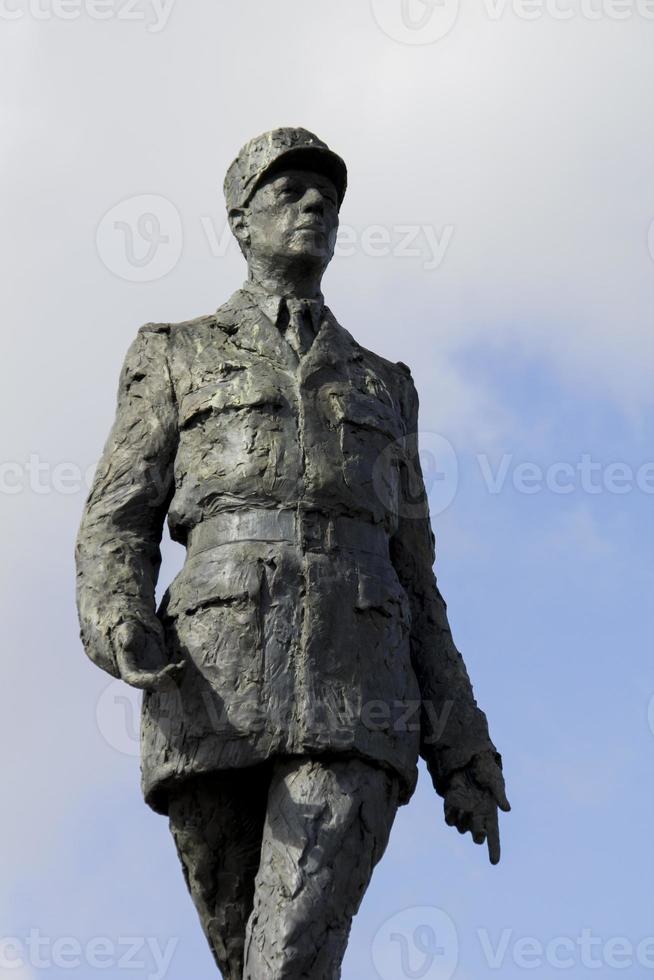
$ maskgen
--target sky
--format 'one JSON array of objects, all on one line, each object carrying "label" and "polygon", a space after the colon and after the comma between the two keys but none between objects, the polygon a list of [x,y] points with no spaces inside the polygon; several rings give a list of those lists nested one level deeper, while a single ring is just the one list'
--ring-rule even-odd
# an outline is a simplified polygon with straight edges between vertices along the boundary
[{"label": "sky", "polygon": [[[423,768],[414,799],[398,812],[388,846],[353,924],[343,980],[479,980],[484,977],[648,977],[654,969],[651,826],[654,816],[654,679],[652,675],[652,327],[654,307],[654,7],[645,0],[331,0],[184,4],[171,0],[0,0],[4,439],[0,460],[4,648],[0,714],[4,800],[0,813],[0,980],[211,977],[216,973],[185,888],[166,821],[144,806],[139,785],[138,694],[102,673],[83,655],[74,605],[73,545],[90,477],[112,423],[119,367],[140,324],[181,320],[213,311],[243,282],[246,266],[227,232],[220,188],[225,170],[247,138],[279,125],[302,125],[319,134],[345,158],[350,172],[338,248],[323,285],[327,302],[342,324],[365,346],[410,365],[420,396],[420,438],[437,546],[436,570],[454,633],[502,757],[512,812],[501,818],[503,861],[491,868],[484,850],[444,825],[441,805]],[[166,540],[159,593],[182,564],[183,550]]]}]

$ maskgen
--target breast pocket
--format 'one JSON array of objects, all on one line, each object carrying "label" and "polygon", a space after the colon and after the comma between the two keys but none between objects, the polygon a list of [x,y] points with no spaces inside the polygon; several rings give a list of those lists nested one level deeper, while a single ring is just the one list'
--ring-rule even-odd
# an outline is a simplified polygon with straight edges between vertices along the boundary
[{"label": "breast pocket", "polygon": [[323,404],[328,405],[328,412],[336,424],[370,432],[376,435],[384,435],[387,439],[394,440],[402,437],[403,431],[399,410],[392,403],[370,393],[357,391],[345,385],[325,391],[323,395]]},{"label": "breast pocket", "polygon": [[236,375],[194,388],[181,399],[179,410],[179,425],[182,430],[190,428],[203,422],[214,415],[227,414],[234,416],[241,412],[248,414],[257,410],[265,414],[273,415],[284,408],[286,401],[279,386],[269,379],[244,369]]},{"label": "breast pocket", "polygon": [[337,430],[341,454],[341,467],[344,482],[358,501],[367,500],[377,520],[385,519],[390,529],[396,526],[400,491],[400,461],[402,457],[404,430],[399,410],[393,403],[369,393],[350,389],[345,385],[323,391],[321,396],[324,409],[332,426]]},{"label": "breast pocket", "polygon": [[192,390],[181,399],[179,412],[180,444],[176,474],[181,481],[187,472],[211,494],[222,492],[252,496],[260,491],[269,492],[274,489],[289,434],[295,427],[286,393],[273,375],[245,370],[235,375]]}]

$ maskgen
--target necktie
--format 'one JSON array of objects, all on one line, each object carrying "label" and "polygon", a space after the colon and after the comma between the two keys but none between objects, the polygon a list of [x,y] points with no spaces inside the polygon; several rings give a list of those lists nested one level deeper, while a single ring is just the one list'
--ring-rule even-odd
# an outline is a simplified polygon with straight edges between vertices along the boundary
[{"label": "necktie", "polygon": [[309,349],[313,341],[315,334],[308,301],[289,298],[285,300],[286,314],[282,321],[282,325],[287,319],[287,324],[284,332],[286,338],[300,359]]}]

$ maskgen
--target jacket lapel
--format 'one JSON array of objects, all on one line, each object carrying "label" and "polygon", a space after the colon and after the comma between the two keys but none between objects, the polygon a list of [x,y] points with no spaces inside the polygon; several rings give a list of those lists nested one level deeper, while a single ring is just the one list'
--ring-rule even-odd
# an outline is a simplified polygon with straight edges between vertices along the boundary
[{"label": "jacket lapel", "polygon": [[251,297],[244,290],[239,290],[233,295],[228,304],[232,320],[237,328],[231,337],[232,343],[242,350],[257,354],[285,368],[292,367],[294,363],[294,356],[293,352],[276,327],[260,309]]},{"label": "jacket lapel", "polygon": [[312,376],[327,369],[331,373],[348,374],[348,362],[361,359],[357,344],[351,334],[340,325],[329,309],[325,307],[319,329],[310,348],[298,363],[296,355],[277,327],[260,309],[254,300],[242,289],[234,294],[228,305],[236,316],[231,318],[239,324],[231,339],[239,348],[259,355],[287,371],[297,372],[301,383],[309,381]]},{"label": "jacket lapel", "polygon": [[301,361],[299,368],[300,382],[308,387],[315,387],[323,379],[333,379],[350,380],[352,372],[351,365],[360,358],[358,346],[349,332],[340,325],[329,309],[325,307],[321,325],[312,345]]}]

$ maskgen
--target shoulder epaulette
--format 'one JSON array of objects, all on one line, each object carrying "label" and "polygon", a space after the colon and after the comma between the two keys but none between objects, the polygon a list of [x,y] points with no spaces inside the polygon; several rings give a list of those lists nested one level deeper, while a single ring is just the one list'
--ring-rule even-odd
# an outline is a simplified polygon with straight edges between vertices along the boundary
[{"label": "shoulder epaulette", "polygon": [[167,323],[160,323],[150,322],[143,325],[139,328],[138,333],[149,333],[170,334],[171,324]]}]

